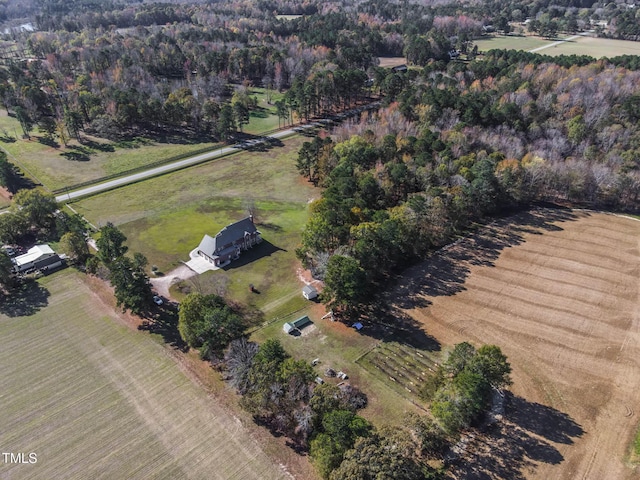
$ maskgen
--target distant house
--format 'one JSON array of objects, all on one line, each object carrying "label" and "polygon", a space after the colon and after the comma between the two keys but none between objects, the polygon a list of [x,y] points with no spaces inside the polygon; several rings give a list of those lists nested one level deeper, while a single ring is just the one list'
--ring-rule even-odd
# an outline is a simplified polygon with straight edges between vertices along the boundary
[{"label": "distant house", "polygon": [[253,217],[249,216],[235,223],[229,225],[225,227],[213,237],[205,234],[197,249],[197,254],[202,257],[210,263],[217,267],[223,266],[240,257],[241,252],[254,246],[262,241],[260,233],[256,228],[253,222]]},{"label": "distant house", "polygon": [[35,270],[47,271],[61,266],[63,262],[62,258],[57,254],[47,245],[37,245],[29,249],[27,253],[16,257],[13,260],[15,264],[14,270],[19,273]]},{"label": "distant house", "polygon": [[312,286],[310,285],[306,285],[306,286],[302,288],[302,294],[304,298],[308,300],[312,300],[318,297],[318,293],[316,289]]}]

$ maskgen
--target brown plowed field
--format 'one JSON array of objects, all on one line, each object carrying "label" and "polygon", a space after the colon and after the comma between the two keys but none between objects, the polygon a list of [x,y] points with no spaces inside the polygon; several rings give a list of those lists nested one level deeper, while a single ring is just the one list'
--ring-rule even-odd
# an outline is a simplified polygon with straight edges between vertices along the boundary
[{"label": "brown plowed field", "polygon": [[497,221],[411,270],[395,292],[399,307],[446,348],[463,341],[500,346],[511,362],[513,385],[507,398],[505,420],[490,430],[486,436],[478,435],[471,439],[466,455],[452,475],[455,479],[632,479],[640,475],[626,460],[640,417],[640,221],[615,215],[580,211],[540,209]]}]

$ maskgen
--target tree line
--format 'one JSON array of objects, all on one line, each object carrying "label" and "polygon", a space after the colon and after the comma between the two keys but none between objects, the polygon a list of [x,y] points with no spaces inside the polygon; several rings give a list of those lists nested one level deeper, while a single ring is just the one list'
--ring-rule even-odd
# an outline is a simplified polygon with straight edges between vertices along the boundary
[{"label": "tree line", "polygon": [[[313,203],[297,256],[326,283],[325,300],[333,308],[352,309],[374,297],[373,292],[392,273],[449,241],[474,221],[503,211],[525,207],[536,201],[548,201],[637,212],[640,195],[640,163],[638,110],[640,94],[640,72],[624,58],[616,61],[581,59],[571,66],[566,58],[553,61],[524,53],[493,51],[482,60],[470,62],[431,62],[421,71],[408,72],[397,90],[385,97],[387,108],[336,128],[331,136],[325,135],[303,144],[297,159],[297,170],[314,184],[324,187],[321,199]],[[395,72],[387,72],[382,83],[399,76]]]}]

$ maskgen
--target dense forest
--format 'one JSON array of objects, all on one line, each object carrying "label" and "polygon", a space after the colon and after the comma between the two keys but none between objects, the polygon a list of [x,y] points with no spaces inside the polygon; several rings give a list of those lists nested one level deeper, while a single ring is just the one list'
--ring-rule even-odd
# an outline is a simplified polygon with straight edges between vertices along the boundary
[{"label": "dense forest", "polygon": [[[312,182],[325,187],[321,200],[314,202],[298,256],[327,282],[326,299],[334,307],[353,308],[371,297],[369,288],[387,278],[388,274],[447,242],[474,222],[490,215],[542,201],[637,211],[640,197],[640,73],[636,59],[622,58],[614,61],[573,58],[552,59],[520,52],[493,51],[475,62],[430,63],[423,70],[411,72],[396,91],[386,90],[386,108],[336,129],[332,136],[322,136],[304,144],[298,156],[298,170]],[[382,85],[400,74],[389,72]]]},{"label": "dense forest", "polygon": [[[0,103],[20,120],[25,137],[36,128],[62,143],[85,132],[110,139],[142,132],[162,134],[172,131],[188,137],[226,139],[242,126],[254,104],[245,91],[249,84],[283,92],[294,87],[278,108],[283,120],[301,119],[349,105],[365,94],[369,94],[370,78],[380,90],[383,74],[376,67],[379,56],[405,56],[410,63],[423,66],[434,61],[448,62],[453,52],[475,56],[473,41],[488,27],[504,32],[529,17],[528,29],[550,35],[558,31],[570,32],[591,28],[591,21],[600,20],[611,22],[605,34],[628,39],[638,34],[637,9],[609,2],[604,9],[596,2],[561,2],[551,5],[544,2],[389,2],[385,0],[298,3],[279,0],[252,2],[177,2],[161,3],[115,0],[109,2],[37,0],[22,2],[6,0],[0,2],[0,20],[7,24],[6,35],[26,56],[3,59],[7,68],[0,71]],[[400,79],[388,77],[384,94],[393,94],[402,88]],[[28,22],[29,29],[11,28],[18,22]]]}]

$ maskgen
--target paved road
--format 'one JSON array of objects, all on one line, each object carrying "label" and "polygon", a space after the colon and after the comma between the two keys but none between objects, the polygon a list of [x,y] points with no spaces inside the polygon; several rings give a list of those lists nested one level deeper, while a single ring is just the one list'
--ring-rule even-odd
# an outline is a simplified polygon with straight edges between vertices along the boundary
[{"label": "paved road", "polygon": [[[201,163],[266,143],[271,139],[279,139],[309,129],[321,126],[330,123],[330,119],[323,119],[312,123],[277,132],[271,135],[245,141],[238,144],[184,159],[137,173],[125,176],[109,181],[90,186],[56,196],[56,201],[60,203],[106,191],[176,170]],[[369,105],[356,108],[337,116],[341,118],[345,118],[368,109],[374,108],[380,105],[379,101]]]},{"label": "paved road", "polygon": [[534,53],[548,48],[554,47],[560,44],[567,42],[572,41],[579,38],[583,36],[587,36],[595,30],[589,30],[591,31],[584,32],[549,44],[536,48],[529,50],[530,53]]}]

